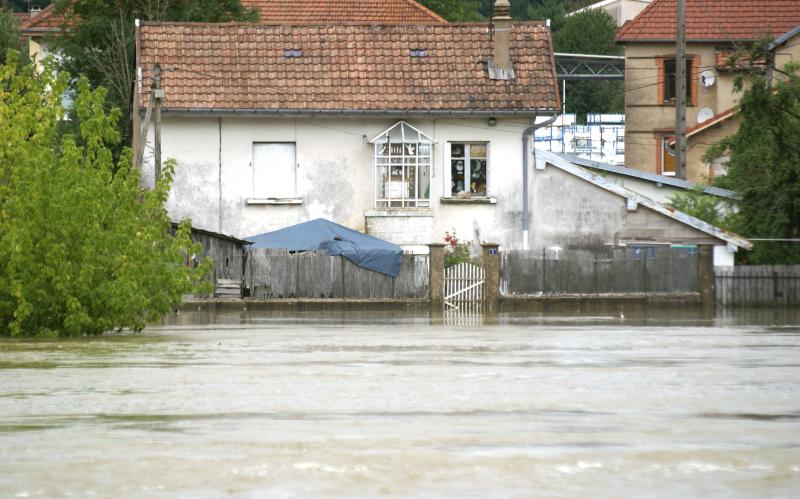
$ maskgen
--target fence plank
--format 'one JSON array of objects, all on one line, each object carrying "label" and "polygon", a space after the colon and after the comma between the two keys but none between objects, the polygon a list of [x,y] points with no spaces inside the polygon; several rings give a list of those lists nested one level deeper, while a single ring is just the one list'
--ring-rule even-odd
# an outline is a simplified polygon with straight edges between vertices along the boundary
[{"label": "fence plank", "polygon": [[718,270],[716,274],[716,296],[718,306],[725,308],[732,307],[759,306],[800,306],[800,265],[777,265],[775,266],[737,266],[732,269]]},{"label": "fence plank", "polygon": [[551,295],[662,292],[697,292],[697,257],[695,252],[688,248],[651,247],[629,248],[602,246],[592,248],[551,251],[538,249],[525,251],[515,250],[504,252],[501,257],[501,289],[504,294],[546,294]]}]

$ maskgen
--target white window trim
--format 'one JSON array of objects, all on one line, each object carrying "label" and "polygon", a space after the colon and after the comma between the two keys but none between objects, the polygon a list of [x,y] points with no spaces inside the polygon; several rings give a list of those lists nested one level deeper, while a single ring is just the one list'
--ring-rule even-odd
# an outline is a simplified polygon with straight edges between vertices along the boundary
[{"label": "white window trim", "polygon": [[[435,141],[429,136],[415,127],[401,120],[389,127],[369,141],[373,148],[372,164],[373,188],[373,206],[377,209],[431,209],[431,187],[433,174],[434,150]],[[396,198],[378,197],[381,188],[378,170],[379,159],[378,149],[380,145],[387,142],[387,138],[392,131],[399,126],[401,134],[401,144],[416,144],[416,163],[414,183],[417,197],[412,198],[406,197],[405,180],[401,180],[401,196]],[[419,158],[427,158],[428,172],[428,197],[422,197],[420,182]],[[407,128],[417,135],[417,141],[407,140],[406,135]],[[423,155],[418,152],[421,145],[426,145],[430,148],[428,154]],[[399,164],[404,173],[406,165],[405,162]],[[388,166],[390,173],[393,165],[390,161]],[[396,202],[402,206],[390,206]],[[379,205],[379,203],[388,203],[388,206]]]},{"label": "white window trim", "polygon": [[[250,163],[251,189],[251,197],[245,199],[245,205],[298,205],[303,203],[303,198],[297,195],[298,186],[297,175],[299,165],[297,161],[297,144],[293,141],[262,141],[260,140],[251,142],[251,159]],[[290,144],[294,146],[294,160],[292,180],[293,184],[292,189],[294,196],[286,197],[265,197],[256,195],[256,179],[255,156],[255,148],[257,144]]]},{"label": "white window trim", "polygon": [[[453,204],[459,203],[468,204],[496,204],[496,199],[490,196],[490,191],[491,147],[491,142],[487,140],[483,141],[479,140],[451,140],[446,143],[444,163],[443,168],[444,172],[443,179],[444,181],[443,192],[447,194],[441,198],[442,202]],[[451,148],[452,144],[479,145],[485,145],[486,149],[486,194],[483,196],[475,195],[471,195],[467,198],[458,198],[456,193],[452,193],[452,163]],[[468,167],[467,160],[465,162],[465,171]]]}]

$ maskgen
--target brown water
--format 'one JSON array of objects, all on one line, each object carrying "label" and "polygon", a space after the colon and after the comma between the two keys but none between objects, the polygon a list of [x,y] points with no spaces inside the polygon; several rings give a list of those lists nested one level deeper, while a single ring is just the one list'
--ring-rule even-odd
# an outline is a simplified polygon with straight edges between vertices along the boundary
[{"label": "brown water", "polygon": [[794,318],[732,316],[714,320],[684,316],[680,313],[588,317],[507,315],[476,320],[484,326],[454,326],[420,316],[359,313],[285,315],[234,313],[177,315],[139,335],[115,335],[80,341],[0,341],[0,497],[461,497],[724,498],[800,497],[800,328]]}]

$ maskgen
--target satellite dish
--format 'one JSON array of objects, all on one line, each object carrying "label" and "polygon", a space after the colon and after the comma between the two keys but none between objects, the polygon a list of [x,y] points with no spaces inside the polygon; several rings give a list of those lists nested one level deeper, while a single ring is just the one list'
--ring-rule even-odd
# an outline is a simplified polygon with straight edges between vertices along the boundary
[{"label": "satellite dish", "polygon": [[700,75],[700,81],[701,85],[705,88],[709,88],[713,86],[715,82],[716,78],[714,72],[709,70],[704,70]]},{"label": "satellite dish", "polygon": [[714,114],[713,110],[707,107],[700,109],[697,116],[697,122],[698,124],[706,121],[710,119],[714,116]]}]

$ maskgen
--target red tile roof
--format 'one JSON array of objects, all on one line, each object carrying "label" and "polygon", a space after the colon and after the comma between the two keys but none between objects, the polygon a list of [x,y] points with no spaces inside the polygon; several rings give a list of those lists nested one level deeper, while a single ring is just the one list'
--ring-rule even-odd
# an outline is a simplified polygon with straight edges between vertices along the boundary
[{"label": "red tile roof", "polygon": [[445,19],[413,0],[241,0],[244,6],[254,8],[260,11],[262,23],[290,22],[297,23],[326,23],[346,21],[385,23],[431,24],[446,23]]},{"label": "red tile roof", "polygon": [[30,36],[35,36],[47,32],[59,31],[65,18],[61,15],[57,15],[54,8],[55,4],[52,4],[45,8],[38,14],[30,18],[20,25],[20,30],[23,35]]},{"label": "red tile roof", "polygon": [[[773,38],[786,32],[800,24],[800,0],[685,0],[686,8],[686,41],[749,41],[767,37]],[[620,27],[616,39],[621,42],[671,41],[676,38],[676,0],[654,0],[636,18]]]},{"label": "red tile roof", "polygon": [[[241,0],[243,6],[258,9],[262,23],[311,23],[370,22],[385,24],[447,24],[446,20],[429,9],[413,0]],[[20,26],[22,33],[30,37],[45,32],[59,31],[64,21],[64,15],[57,15],[54,8],[55,4],[51,4],[34,17],[25,20]]]},{"label": "red tile roof", "polygon": [[[560,106],[549,31],[543,23],[514,23],[511,33],[511,55],[517,77],[510,81],[489,80],[485,62],[493,54],[485,24],[440,25],[384,25],[362,24],[332,25],[177,24],[143,23],[139,31],[140,45],[136,63],[144,70],[144,81],[149,84],[154,64],[159,62],[164,70],[165,108],[176,110],[283,110],[316,111],[334,110],[361,111],[512,111],[557,110]],[[410,57],[411,48],[428,51],[424,57]],[[285,50],[302,50],[301,57],[286,57]]]}]

